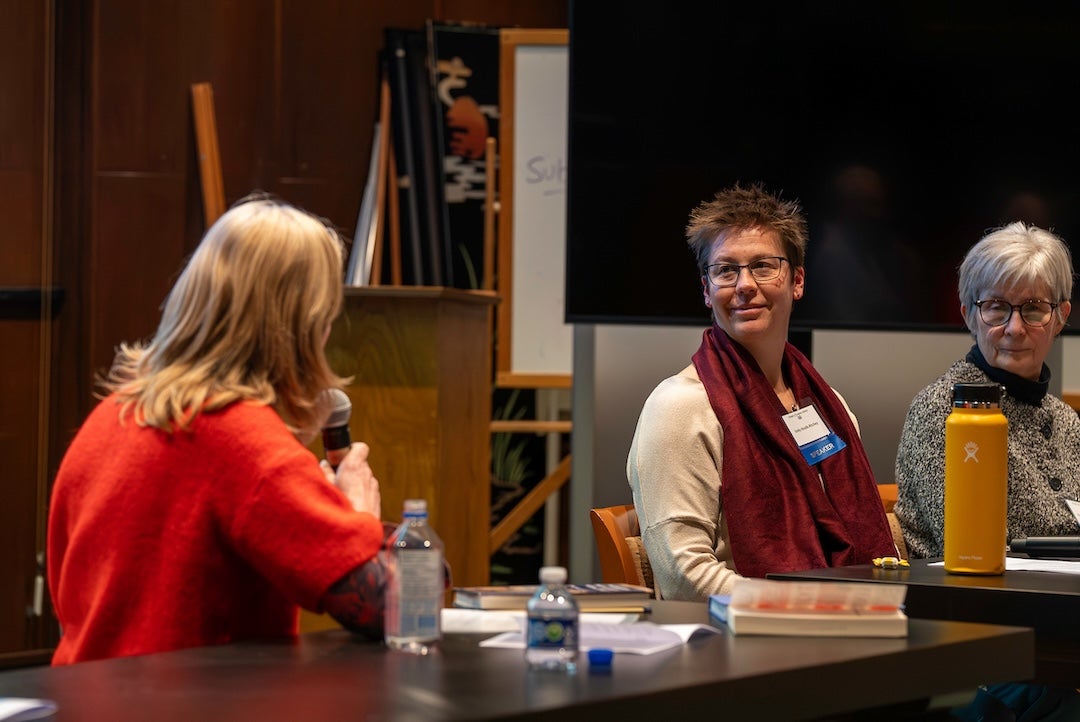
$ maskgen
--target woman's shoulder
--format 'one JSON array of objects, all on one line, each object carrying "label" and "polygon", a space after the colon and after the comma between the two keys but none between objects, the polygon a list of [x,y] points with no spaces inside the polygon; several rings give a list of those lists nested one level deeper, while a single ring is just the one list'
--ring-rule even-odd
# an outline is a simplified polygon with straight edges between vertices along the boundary
[{"label": "woman's shoulder", "polygon": [[219,409],[199,415],[209,423],[225,426],[240,426],[246,424],[273,425],[277,422],[283,423],[275,410],[269,404],[241,399],[233,402]]},{"label": "woman's shoulder", "polygon": [[707,393],[692,363],[691,364],[678,373],[664,379],[652,390],[645,402],[646,407],[662,408],[684,406],[690,404],[698,404],[703,401],[708,402]]},{"label": "woman's shoulder", "polygon": [[267,404],[249,401],[239,400],[217,410],[199,414],[192,426],[196,434],[204,438],[211,435],[220,443],[237,447],[260,447],[279,444],[288,439],[296,439],[294,435],[276,411]]},{"label": "woman's shoulder", "polygon": [[916,394],[912,402],[912,407],[944,402],[951,405],[951,397],[954,385],[958,383],[975,383],[988,381],[986,375],[977,367],[965,359],[960,359],[952,364],[942,375],[932,381]]},{"label": "woman's shoulder", "polygon": [[1080,416],[1075,409],[1059,397],[1048,392],[1039,405],[1035,406],[1018,400],[1006,394],[1003,407],[1003,411],[1010,420],[1010,424],[1029,425],[1040,430],[1046,424],[1048,419],[1052,419],[1054,427],[1059,427],[1065,433],[1080,437]]},{"label": "woman's shoulder", "polygon": [[1052,413],[1068,418],[1069,421],[1075,421],[1080,425],[1080,414],[1075,408],[1058,396],[1049,393],[1045,396],[1043,404],[1046,409]]}]

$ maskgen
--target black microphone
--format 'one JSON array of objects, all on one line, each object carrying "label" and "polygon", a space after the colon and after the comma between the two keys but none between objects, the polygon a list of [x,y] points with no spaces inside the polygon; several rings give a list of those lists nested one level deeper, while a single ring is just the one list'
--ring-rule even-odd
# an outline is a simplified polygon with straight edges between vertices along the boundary
[{"label": "black microphone", "polygon": [[1009,547],[1009,551],[1026,553],[1030,557],[1080,558],[1080,536],[1035,536],[1011,540]]},{"label": "black microphone", "polygon": [[331,412],[322,429],[322,438],[326,459],[335,471],[351,447],[350,429],[348,424],[352,407],[350,399],[345,392],[337,388],[325,389],[323,393]]}]

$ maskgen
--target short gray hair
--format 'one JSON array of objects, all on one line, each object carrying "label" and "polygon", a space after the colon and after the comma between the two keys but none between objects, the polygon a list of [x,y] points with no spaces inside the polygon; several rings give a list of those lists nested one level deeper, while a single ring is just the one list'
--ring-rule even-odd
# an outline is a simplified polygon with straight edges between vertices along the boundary
[{"label": "short gray hair", "polygon": [[1071,299],[1074,274],[1069,247],[1059,236],[1042,228],[1022,222],[1014,222],[990,231],[967,252],[959,268],[958,292],[961,304],[969,309],[967,325],[974,334],[976,315],[969,311],[974,308],[980,292],[987,288],[1043,284],[1048,288],[1051,302],[1060,303]]}]

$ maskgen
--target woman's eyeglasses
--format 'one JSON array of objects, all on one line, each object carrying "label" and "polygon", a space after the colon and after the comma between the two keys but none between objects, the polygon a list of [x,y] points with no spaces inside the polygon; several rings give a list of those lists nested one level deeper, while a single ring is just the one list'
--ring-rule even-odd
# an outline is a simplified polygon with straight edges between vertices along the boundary
[{"label": "woman's eyeglasses", "polygon": [[781,257],[763,257],[746,264],[719,263],[706,266],[706,275],[712,283],[719,287],[729,287],[737,284],[739,275],[742,269],[747,269],[755,281],[760,282],[772,281],[779,277],[784,263],[788,259]]},{"label": "woman's eyeglasses", "polygon": [[1012,304],[1000,299],[986,299],[975,302],[983,322],[989,326],[994,327],[1005,325],[1010,321],[1013,311],[1019,309],[1021,318],[1025,324],[1034,327],[1042,327],[1048,324],[1051,319],[1054,310],[1060,304],[1039,300],[1031,300],[1018,304]]}]

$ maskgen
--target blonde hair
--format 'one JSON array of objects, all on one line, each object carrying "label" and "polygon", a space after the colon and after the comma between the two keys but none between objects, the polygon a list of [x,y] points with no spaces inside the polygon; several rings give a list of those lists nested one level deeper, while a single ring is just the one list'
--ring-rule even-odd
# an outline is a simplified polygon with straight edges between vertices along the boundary
[{"label": "blonde hair", "polygon": [[348,383],[330,369],[324,353],[325,336],[343,304],[343,242],[328,222],[266,195],[244,199],[219,218],[207,232],[165,301],[161,321],[153,338],[146,344],[122,344],[101,386],[107,393],[116,393],[123,406],[121,417],[133,412],[136,423],[169,431],[187,428],[198,413],[215,411],[241,399],[273,406],[295,433],[313,433],[322,420],[317,398],[322,390]]}]

